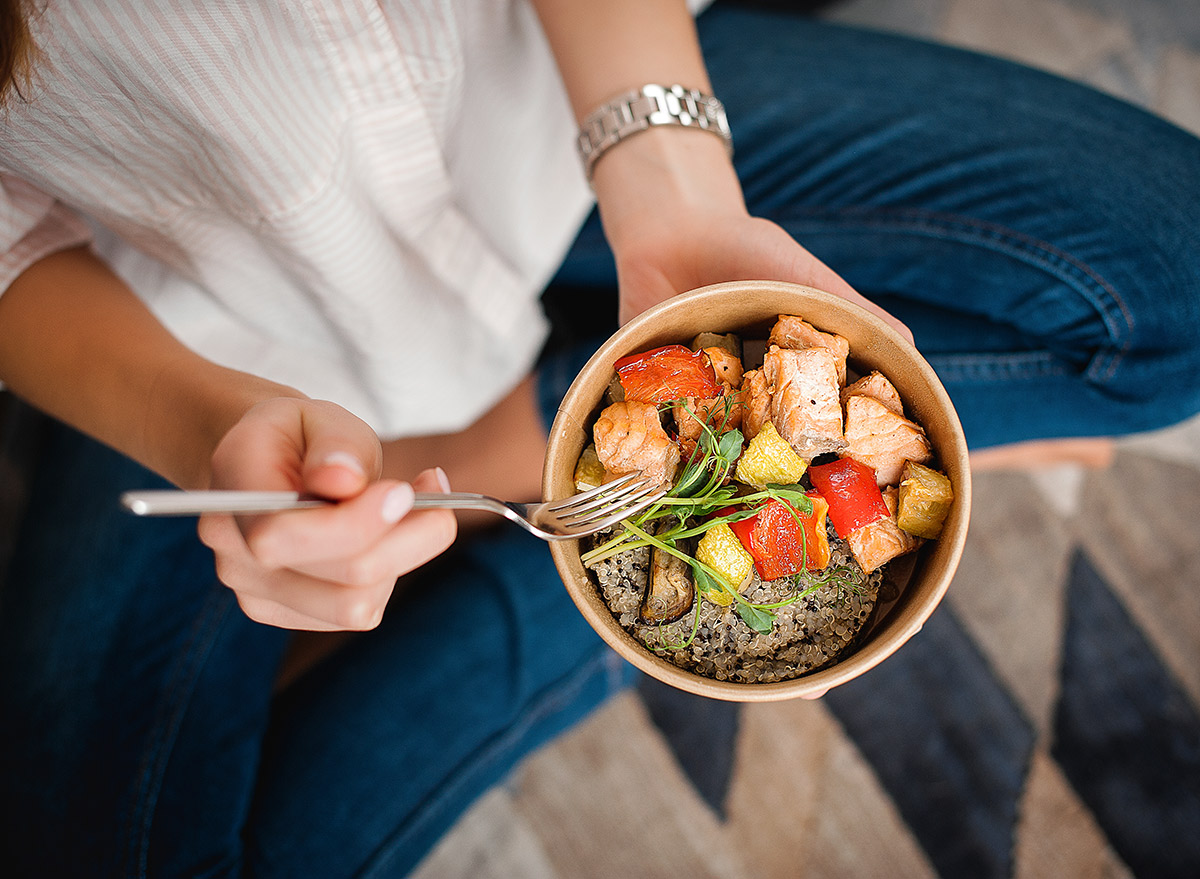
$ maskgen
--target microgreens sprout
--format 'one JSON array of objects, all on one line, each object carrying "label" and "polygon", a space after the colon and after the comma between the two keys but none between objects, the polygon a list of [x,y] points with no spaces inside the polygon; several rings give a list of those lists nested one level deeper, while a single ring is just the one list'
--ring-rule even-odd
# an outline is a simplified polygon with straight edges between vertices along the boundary
[{"label": "microgreens sprout", "polygon": [[811,572],[803,572],[805,581],[812,584],[805,593],[810,593],[818,589],[833,586],[837,589],[837,601],[844,601],[850,595],[862,595],[865,591],[865,582],[854,574],[855,568],[847,563],[829,568],[819,574],[815,574]]}]

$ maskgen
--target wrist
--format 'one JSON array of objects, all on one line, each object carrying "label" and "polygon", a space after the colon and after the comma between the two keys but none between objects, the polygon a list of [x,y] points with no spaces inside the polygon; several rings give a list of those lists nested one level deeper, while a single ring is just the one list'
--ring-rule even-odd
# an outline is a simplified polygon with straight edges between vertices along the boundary
[{"label": "wrist", "polygon": [[704,132],[678,127],[655,127],[647,130],[619,144],[596,165],[593,185],[602,222],[610,243],[615,250],[644,237],[646,230],[660,227],[678,217],[745,215],[746,209],[741,187],[730,156],[720,139]]},{"label": "wrist", "polygon": [[651,128],[661,126],[678,127],[703,131],[719,138],[732,156],[732,139],[723,104],[715,97],[697,89],[674,85],[668,86],[652,83],[625,92],[600,104],[581,122],[577,145],[587,178],[591,181],[595,163],[610,150],[625,140]]}]

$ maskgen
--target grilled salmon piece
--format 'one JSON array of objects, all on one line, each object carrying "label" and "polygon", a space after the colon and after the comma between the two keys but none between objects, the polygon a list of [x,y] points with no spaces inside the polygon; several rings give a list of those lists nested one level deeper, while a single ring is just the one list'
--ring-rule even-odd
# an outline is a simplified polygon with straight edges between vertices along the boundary
[{"label": "grilled salmon piece", "polygon": [[842,336],[818,330],[806,321],[796,315],[779,315],[769,337],[768,344],[773,344],[782,348],[793,349],[819,347],[828,349],[835,359],[839,385],[845,385],[847,376],[846,365],[849,349],[849,341]]},{"label": "grilled salmon piece", "polygon": [[843,417],[839,394],[836,357],[829,349],[822,347],[787,349],[772,346],[765,355],[763,368],[771,398],[771,419],[779,433],[801,457],[811,459],[822,453],[842,451],[846,447],[843,432]]},{"label": "grilled salmon piece", "polygon": [[656,404],[633,401],[621,401],[610,405],[602,411],[594,426],[594,439],[597,455],[607,474],[612,477],[639,471],[657,483],[669,486],[673,481],[680,459],[680,449],[662,427]]},{"label": "grilled salmon piece", "polygon": [[871,373],[844,388],[841,394],[841,401],[844,407],[848,398],[852,396],[866,396],[876,400],[898,415],[903,416],[904,412],[903,404],[899,393],[889,380],[881,373],[873,370]]},{"label": "grilled salmon piece", "polygon": [[729,387],[735,389],[740,386],[743,376],[743,364],[741,358],[718,345],[701,349],[708,355],[715,372],[717,379]]},{"label": "grilled salmon piece", "polygon": [[889,518],[883,518],[852,531],[846,538],[854,557],[865,573],[870,573],[895,558],[917,549],[923,540],[901,530],[897,525],[896,514],[898,503],[898,491],[894,486],[883,490],[882,494],[890,513]]},{"label": "grilled salmon piece", "polygon": [[847,444],[845,455],[875,469],[877,483],[880,487],[898,484],[906,459],[926,464],[932,457],[931,446],[922,428],[873,398],[862,395],[852,395],[846,401],[845,439]]},{"label": "grilled salmon piece", "polygon": [[678,434],[685,451],[691,450],[702,434],[701,421],[708,424],[717,432],[741,427],[743,407],[737,392],[743,378],[743,368],[741,360],[724,348],[716,346],[702,349],[709,357],[717,378],[723,385],[722,395],[702,399],[691,397],[686,398],[686,407],[678,402],[673,409]]},{"label": "grilled salmon piece", "polygon": [[770,417],[771,397],[766,377],[762,370],[755,369],[744,372],[739,395],[739,400],[742,413],[742,433],[747,441],[752,440]]},{"label": "grilled salmon piece", "polygon": [[675,404],[672,410],[674,415],[679,439],[693,443],[698,441],[703,431],[701,422],[708,424],[716,434],[739,427],[742,422],[743,408],[736,396],[737,392],[727,388],[725,394],[705,399],[685,398],[686,407],[683,402]]}]

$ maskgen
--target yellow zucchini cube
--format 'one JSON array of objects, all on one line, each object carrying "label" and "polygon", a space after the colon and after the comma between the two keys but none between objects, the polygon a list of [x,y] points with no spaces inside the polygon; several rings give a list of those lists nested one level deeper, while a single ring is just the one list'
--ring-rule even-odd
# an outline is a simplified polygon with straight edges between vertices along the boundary
[{"label": "yellow zucchini cube", "polygon": [[897,522],[900,529],[916,536],[932,539],[938,537],[951,506],[954,496],[950,480],[944,474],[909,459],[904,464],[899,488]]},{"label": "yellow zucchini cube", "polygon": [[574,473],[574,479],[576,490],[581,492],[598,487],[603,484],[606,474],[604,466],[600,461],[594,444],[589,444],[582,452],[577,462]]},{"label": "yellow zucchini cube", "polygon": [[[698,543],[695,552],[695,558],[718,573],[735,589],[739,589],[751,579],[754,567],[754,560],[727,523],[720,523],[708,529]],[[715,593],[709,592],[704,596],[715,604],[726,606],[732,602],[732,596],[725,592]]]},{"label": "yellow zucchini cube", "polygon": [[796,483],[803,475],[809,462],[796,453],[771,422],[767,421],[747,446],[739,459],[735,473],[737,479],[746,484],[762,489],[768,484],[788,485]]}]

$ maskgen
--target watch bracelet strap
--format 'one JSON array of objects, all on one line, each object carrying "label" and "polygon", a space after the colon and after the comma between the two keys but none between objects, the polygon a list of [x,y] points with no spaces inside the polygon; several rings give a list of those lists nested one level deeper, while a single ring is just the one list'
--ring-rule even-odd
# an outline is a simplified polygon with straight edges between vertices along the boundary
[{"label": "watch bracelet strap", "polygon": [[594,165],[601,155],[621,141],[636,133],[658,125],[675,125],[708,131],[720,137],[732,156],[732,139],[723,104],[716,97],[678,85],[667,86],[648,84],[611,99],[588,115],[581,125],[577,145],[587,178],[590,183]]}]

